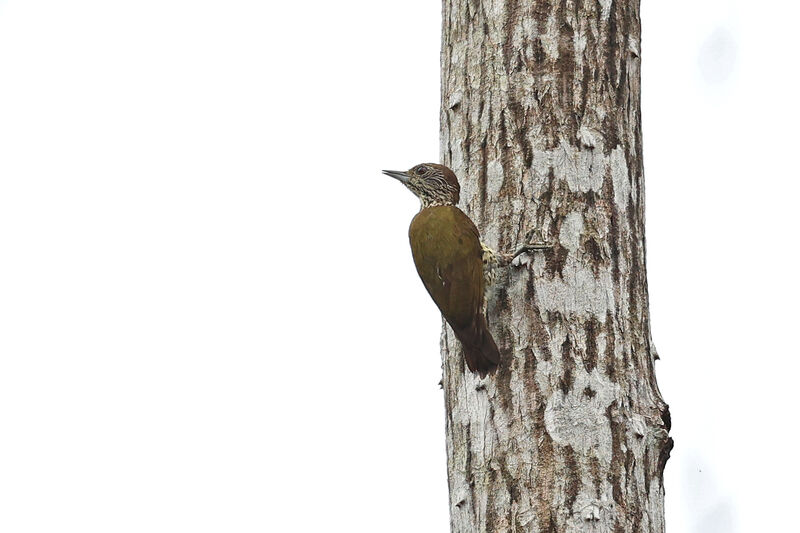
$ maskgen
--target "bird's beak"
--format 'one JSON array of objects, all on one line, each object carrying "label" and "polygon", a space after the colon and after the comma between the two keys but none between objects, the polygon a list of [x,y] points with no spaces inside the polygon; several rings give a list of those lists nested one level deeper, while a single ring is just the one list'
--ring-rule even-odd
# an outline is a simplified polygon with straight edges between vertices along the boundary
[{"label": "bird's beak", "polygon": [[410,177],[406,172],[386,170],[382,170],[383,173],[400,181],[400,182],[404,184],[408,184]]}]

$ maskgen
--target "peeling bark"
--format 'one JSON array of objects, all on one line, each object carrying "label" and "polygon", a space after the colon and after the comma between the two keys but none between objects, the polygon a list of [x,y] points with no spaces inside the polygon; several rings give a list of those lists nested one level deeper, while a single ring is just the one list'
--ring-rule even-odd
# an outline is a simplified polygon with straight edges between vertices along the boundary
[{"label": "peeling bark", "polygon": [[664,532],[663,471],[671,446],[668,409],[659,392],[654,375],[655,350],[651,342],[645,264],[643,167],[640,109],[640,26],[638,1],[443,0],[441,143],[442,161],[460,177],[462,206],[480,228],[484,242],[498,250],[511,250],[533,229],[555,245],[553,250],[533,257],[524,268],[509,272],[489,302],[490,325],[503,357],[498,374],[482,380],[465,370],[459,345],[446,325],[442,335],[451,526],[453,532]]}]

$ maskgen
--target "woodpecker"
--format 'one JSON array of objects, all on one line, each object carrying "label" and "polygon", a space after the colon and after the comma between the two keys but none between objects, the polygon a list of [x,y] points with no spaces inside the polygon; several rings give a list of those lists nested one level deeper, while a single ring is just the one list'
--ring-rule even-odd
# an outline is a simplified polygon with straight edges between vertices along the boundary
[{"label": "woodpecker", "polygon": [[521,247],[513,254],[496,253],[481,242],[478,229],[468,216],[455,205],[459,202],[460,186],[454,172],[441,164],[422,163],[405,172],[384,170],[383,173],[398,180],[416,195],[421,203],[420,212],[412,219],[409,229],[409,237],[413,259],[419,275],[425,287],[463,347],[466,364],[469,370],[483,377],[494,372],[500,363],[500,352],[488,328],[486,313],[487,293],[496,278],[496,268],[510,265],[514,258],[523,253],[549,248],[548,243],[532,243]]}]

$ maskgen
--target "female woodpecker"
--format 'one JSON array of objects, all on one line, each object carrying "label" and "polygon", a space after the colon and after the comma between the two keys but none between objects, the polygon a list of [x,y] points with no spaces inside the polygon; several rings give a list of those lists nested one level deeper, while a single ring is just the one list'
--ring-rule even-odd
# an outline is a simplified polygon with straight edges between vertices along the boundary
[{"label": "female woodpecker", "polygon": [[454,173],[443,165],[426,163],[417,165],[405,172],[384,170],[383,173],[400,181],[421,200],[421,208],[410,224],[409,235],[412,254],[417,271],[425,287],[463,347],[467,368],[483,377],[494,372],[500,363],[499,350],[488,328],[486,316],[486,295],[494,276],[494,268],[508,265],[517,256],[523,253],[551,247],[543,242],[522,246],[515,254],[497,254],[481,243],[478,230],[468,216],[455,205],[459,200],[460,186]]}]

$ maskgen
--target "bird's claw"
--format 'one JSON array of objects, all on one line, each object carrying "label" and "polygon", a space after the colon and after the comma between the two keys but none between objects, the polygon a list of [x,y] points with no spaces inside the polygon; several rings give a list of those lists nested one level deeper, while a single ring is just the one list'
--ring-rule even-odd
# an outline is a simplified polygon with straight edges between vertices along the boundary
[{"label": "bird's claw", "polygon": [[530,253],[536,251],[548,250],[553,248],[552,243],[544,242],[530,242],[524,245],[523,245],[514,253],[513,258],[516,258],[521,255],[525,253]]}]

